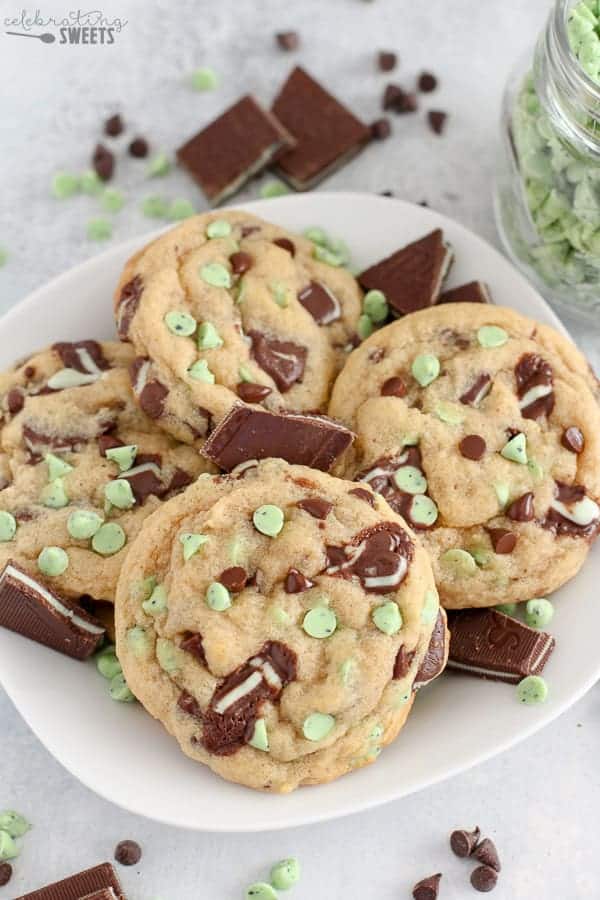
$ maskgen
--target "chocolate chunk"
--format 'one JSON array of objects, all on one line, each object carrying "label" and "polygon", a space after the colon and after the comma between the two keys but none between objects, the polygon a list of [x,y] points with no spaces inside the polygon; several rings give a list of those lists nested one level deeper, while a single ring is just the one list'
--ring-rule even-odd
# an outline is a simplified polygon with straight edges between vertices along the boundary
[{"label": "chocolate chunk", "polygon": [[480,830],[477,825],[474,830],[470,832],[464,829],[454,830],[450,836],[450,845],[452,850],[455,855],[461,858],[465,858],[471,855],[475,849],[480,837]]},{"label": "chocolate chunk", "polygon": [[367,503],[372,507],[376,506],[375,505],[375,499],[372,493],[366,489],[360,488],[353,488],[348,493],[358,498]]},{"label": "chocolate chunk", "polygon": [[176,466],[170,481],[165,490],[165,494],[180,490],[189,485],[195,480],[194,477],[187,472]]},{"label": "chocolate chunk", "polygon": [[90,656],[102,642],[105,630],[97,620],[71,601],[63,598],[28,575],[13,562],[8,562],[0,575],[0,625],[73,658],[83,660]]},{"label": "chocolate chunk", "polygon": [[208,708],[203,716],[202,742],[207,751],[219,755],[230,755],[236,752],[252,738],[254,724],[259,714],[261,705],[267,700],[276,701],[284,687],[296,678],[297,660],[295,652],[285,645],[276,641],[268,641],[257,655],[228,675],[215,689]]},{"label": "chocolate chunk", "polygon": [[232,593],[239,593],[245,588],[248,578],[248,574],[244,568],[240,566],[234,566],[226,569],[219,575],[217,580]]},{"label": "chocolate chunk", "polygon": [[333,546],[326,546],[327,559],[323,574],[346,579],[357,577],[366,592],[382,594],[398,587],[405,578],[414,553],[413,543],[406,532],[397,523],[381,523],[360,531],[350,543],[341,547]]},{"label": "chocolate chunk", "polygon": [[497,873],[491,867],[485,866],[478,866],[471,874],[470,881],[475,890],[479,892],[490,892],[495,888],[498,878]]},{"label": "chocolate chunk", "polygon": [[292,241],[286,238],[278,238],[272,241],[274,244],[287,252],[293,257],[295,256],[295,246]]},{"label": "chocolate chunk", "polygon": [[180,648],[194,656],[203,666],[207,667],[207,662],[203,646],[202,635],[196,632],[186,632],[180,643]]},{"label": "chocolate chunk", "polygon": [[239,251],[234,253],[228,258],[234,275],[239,275],[243,274],[251,268],[254,262],[253,257],[248,253],[243,251]]},{"label": "chocolate chunk", "polygon": [[427,651],[415,678],[414,689],[416,690],[425,686],[438,677],[445,668],[447,652],[447,642],[446,619],[445,614],[440,610],[431,636]]},{"label": "chocolate chunk", "polygon": [[576,506],[582,502],[586,497],[585,489],[579,485],[570,485],[560,482],[555,482],[554,497],[542,523],[543,527],[554,530],[557,535],[564,535],[593,539],[600,530],[600,511],[597,504],[593,501],[584,518],[577,514]]},{"label": "chocolate chunk", "polygon": [[441,135],[444,131],[447,118],[447,113],[443,112],[444,111],[430,110],[427,115],[428,122],[432,131],[437,135]]},{"label": "chocolate chunk", "polygon": [[320,282],[316,281],[312,281],[298,293],[298,300],[307,310],[316,322],[321,325],[327,325],[339,319],[341,315],[341,310],[339,302],[333,293],[324,285]]},{"label": "chocolate chunk", "polygon": [[305,465],[325,471],[329,470],[335,461],[353,441],[353,434],[344,427],[323,416],[277,413],[240,405],[234,407],[213,431],[200,451],[223,470],[228,471],[243,462],[273,457],[285,459],[289,463]]},{"label": "chocolate chunk", "polygon": [[373,139],[381,141],[390,137],[392,130],[389,119],[382,117],[372,122],[370,126],[370,132]]},{"label": "chocolate chunk", "polygon": [[461,455],[469,460],[478,461],[482,459],[486,450],[486,442],[480,435],[472,434],[464,437],[459,443],[459,447]]},{"label": "chocolate chunk", "polygon": [[534,501],[534,493],[528,492],[520,497],[511,504],[506,511],[507,517],[514,521],[523,522],[531,521],[535,518]]},{"label": "chocolate chunk", "polygon": [[167,387],[157,380],[147,380],[151,361],[143,357],[137,357],[131,365],[130,370],[131,379],[134,392],[143,411],[152,419],[160,418],[164,410],[164,403],[169,392]]},{"label": "chocolate chunk", "polygon": [[286,575],[284,582],[284,589],[286,593],[301,593],[310,589],[317,583],[309,579],[296,568],[291,568]]},{"label": "chocolate chunk", "polygon": [[112,176],[114,169],[115,161],[113,153],[100,143],[95,148],[92,158],[92,165],[99,178],[103,181],[108,181]]},{"label": "chocolate chunk", "polygon": [[495,553],[500,554],[508,554],[512,553],[516,545],[518,538],[517,534],[508,530],[500,528],[489,528],[488,531]]},{"label": "chocolate chunk", "polygon": [[413,900],[437,900],[439,893],[439,886],[442,874],[438,873],[422,880],[415,885],[412,892]]},{"label": "chocolate chunk", "polygon": [[422,72],[418,79],[418,87],[421,92],[428,93],[434,91],[438,84],[437,78],[432,73],[426,72]]},{"label": "chocolate chunk", "polygon": [[153,461],[142,462],[131,469],[120,474],[119,478],[128,480],[137,503],[142,505],[149,496],[163,497],[167,493],[168,489],[163,482],[160,468]]},{"label": "chocolate chunk", "polygon": [[448,667],[483,678],[517,684],[524,676],[541,674],[555,646],[555,640],[550,634],[531,628],[522,622],[495,610],[486,608],[451,613],[449,625],[451,634]]},{"label": "chocolate chunk", "polygon": [[85,374],[95,375],[99,376],[101,372],[109,369],[110,365],[103,354],[101,345],[96,341],[90,339],[76,342],[58,342],[52,345],[52,350],[58,354],[64,366]]},{"label": "chocolate chunk", "polygon": [[6,394],[6,403],[8,411],[12,415],[16,415],[23,408],[25,401],[25,396],[22,390],[18,388],[13,388]]},{"label": "chocolate chunk", "polygon": [[182,710],[185,714],[201,720],[202,718],[202,710],[196,699],[187,690],[182,690],[178,698],[177,703],[178,708]]},{"label": "chocolate chunk", "polygon": [[391,83],[386,85],[382,98],[382,109],[385,111],[395,110],[396,105],[400,103],[404,93],[403,89],[395,84]]},{"label": "chocolate chunk", "polygon": [[113,137],[119,136],[124,131],[124,124],[120,114],[115,114],[106,120],[104,124],[104,131],[106,135]]},{"label": "chocolate chunk", "polygon": [[[62,435],[48,435],[27,424],[22,427],[23,442],[29,453],[29,463],[36,464],[48,451],[61,452],[75,451],[88,442],[88,437],[80,434]],[[106,430],[110,430],[111,424],[106,422]],[[104,428],[103,423],[99,424],[100,429]]]},{"label": "chocolate chunk", "polygon": [[262,107],[251,95],[246,95],[186,142],[177,151],[178,160],[200,186],[211,203],[216,205],[241,188],[250,177],[259,173],[282,153],[294,144],[294,140],[276,118]]},{"label": "chocolate chunk", "polygon": [[461,403],[475,407],[485,398],[490,391],[492,386],[492,380],[490,375],[486,373],[482,373],[464,393],[459,399]]},{"label": "chocolate chunk", "polygon": [[277,44],[282,50],[290,52],[298,49],[300,42],[299,34],[295,31],[288,31],[284,32],[280,32],[275,35]]},{"label": "chocolate chunk", "polygon": [[386,500],[395,511],[401,515],[416,529],[422,530],[431,527],[415,521],[412,516],[412,506],[415,495],[403,491],[399,486],[395,478],[397,471],[404,466],[410,466],[423,472],[420,449],[416,446],[406,448],[403,452],[393,457],[382,457],[375,461],[369,469],[359,472],[355,480],[366,483]]},{"label": "chocolate chunk", "polygon": [[149,145],[146,139],[138,136],[131,141],[128,148],[128,151],[131,156],[135,158],[146,158],[149,152]]},{"label": "chocolate chunk", "polygon": [[238,395],[244,402],[257,404],[262,402],[268,395],[272,393],[272,389],[268,386],[256,383],[246,382],[239,382],[236,387],[236,391]]},{"label": "chocolate chunk", "polygon": [[62,880],[16,898],[16,900],[82,900],[104,890],[112,890],[116,900],[126,900],[125,895],[113,867],[108,863],[103,863],[99,865],[70,876]]},{"label": "chocolate chunk", "polygon": [[554,408],[555,402],[555,396],[553,388],[553,370],[549,363],[537,354],[524,354],[515,367],[515,374],[521,415],[526,418],[535,419],[550,415]]},{"label": "chocolate chunk", "polygon": [[130,840],[125,840],[118,843],[114,852],[114,857],[116,861],[125,866],[129,866],[137,864],[141,858],[142,854],[141,848],[137,842]]},{"label": "chocolate chunk", "polygon": [[109,449],[113,449],[124,446],[123,440],[122,441],[111,434],[105,434],[98,436],[97,441],[99,451],[102,456],[106,456],[106,451]]},{"label": "chocolate chunk", "polygon": [[415,651],[408,652],[403,644],[397,654],[394,665],[393,674],[393,679],[398,680],[404,678],[408,672],[415,656]]},{"label": "chocolate chunk", "polygon": [[137,275],[124,285],[120,293],[117,310],[117,331],[120,338],[123,341],[127,340],[130,326],[139,304],[143,289],[143,282],[140,275]]},{"label": "chocolate chunk", "polygon": [[268,337],[259,331],[251,330],[248,334],[252,342],[252,353],[257,362],[265,372],[270,375],[279,390],[283,393],[287,392],[296,382],[301,382],[304,374],[308,349],[290,341],[284,341]]},{"label": "chocolate chunk", "polygon": [[501,865],[496,847],[492,840],[488,838],[484,838],[476,847],[473,854],[476,859],[483,864],[492,868],[497,872],[501,872]]},{"label": "chocolate chunk", "polygon": [[365,291],[376,289],[384,293],[388,302],[396,313],[405,314],[434,305],[437,301],[443,281],[447,274],[452,258],[452,253],[443,240],[443,233],[439,228],[431,233],[399,250],[361,273],[358,277],[359,282]]},{"label": "chocolate chunk", "polygon": [[579,454],[584,450],[585,442],[584,436],[580,429],[575,426],[572,426],[564,430],[561,440],[562,446],[566,449],[576,454]]},{"label": "chocolate chunk", "polygon": [[377,56],[377,63],[380,70],[384,72],[392,71],[397,66],[397,54],[390,51],[380,51]]},{"label": "chocolate chunk", "polygon": [[296,140],[296,146],[278,159],[277,166],[279,173],[298,190],[308,190],[360,151],[370,140],[370,129],[300,67],[296,67],[291,73],[274,102],[272,110],[275,115]]},{"label": "chocolate chunk", "polygon": [[325,519],[333,507],[332,503],[322,498],[314,497],[310,498],[307,498],[298,502],[297,506],[315,518],[323,520]]},{"label": "chocolate chunk", "polygon": [[402,397],[406,396],[407,390],[406,386],[402,378],[396,376],[388,379],[384,382],[381,388],[381,396],[394,396],[402,398]]},{"label": "chocolate chunk", "polygon": [[490,292],[488,287],[484,282],[478,281],[472,281],[456,287],[442,292],[438,300],[438,304],[452,303],[457,302],[482,303],[491,303],[492,301]]},{"label": "chocolate chunk", "polygon": [[30,365],[27,365],[24,370],[24,374],[27,379],[31,379],[35,376],[36,372],[35,367]]},{"label": "chocolate chunk", "polygon": [[0,887],[5,886],[10,880],[12,876],[12,867],[9,862],[0,863]]}]

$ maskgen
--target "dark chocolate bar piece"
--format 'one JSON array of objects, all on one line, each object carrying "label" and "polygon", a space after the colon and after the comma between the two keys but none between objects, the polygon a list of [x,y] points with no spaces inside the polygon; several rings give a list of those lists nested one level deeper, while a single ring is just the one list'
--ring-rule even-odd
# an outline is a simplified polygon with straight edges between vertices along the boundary
[{"label": "dark chocolate bar piece", "polygon": [[383,292],[389,304],[396,314],[403,315],[434,305],[438,300],[443,282],[448,273],[453,257],[450,247],[444,242],[443,233],[439,228],[427,235],[397,251],[390,256],[370,267],[358,276],[358,280],[365,291],[375,289]]},{"label": "dark chocolate bar piece", "polygon": [[438,300],[438,304],[460,302],[493,303],[488,285],[479,280],[475,280],[445,291],[441,293]]},{"label": "dark chocolate bar piece", "polygon": [[281,156],[277,164],[278,172],[297,190],[309,190],[328,175],[358,153],[368,142],[371,136],[370,129],[316,81],[302,67],[296,67],[290,74],[273,104],[272,111],[297,142],[296,147]]},{"label": "dark chocolate bar piece", "polygon": [[446,615],[440,608],[430,640],[429,646],[415,678],[414,689],[417,690],[427,685],[441,674],[445,667],[448,653],[448,642],[446,626]]},{"label": "dark chocolate bar piece", "polygon": [[549,634],[532,628],[520,621],[495,610],[485,609],[451,612],[449,625],[451,634],[448,668],[453,669],[484,678],[516,684],[528,675],[539,675],[543,670],[555,646],[555,639]]},{"label": "dark chocolate bar piece", "polygon": [[127,900],[112,865],[108,863],[103,863],[94,867],[81,872],[17,898],[15,900],[91,900],[110,899],[114,897],[118,900]]},{"label": "dark chocolate bar piece", "polygon": [[79,606],[57,594],[34,579],[10,561],[0,575],[0,625],[73,658],[81,660],[88,658],[98,647],[106,633],[101,623]]},{"label": "dark chocolate bar piece", "polygon": [[249,178],[259,173],[281,153],[294,145],[294,140],[270,112],[262,108],[251,95],[246,95],[211,123],[191,138],[177,150],[177,158],[203,190],[210,202],[215,205],[240,189]]},{"label": "dark chocolate bar piece", "polygon": [[326,471],[330,469],[335,461],[351,443],[354,437],[353,433],[343,426],[324,416],[272,412],[240,405],[235,406],[213,431],[204,445],[201,452],[223,470],[230,471],[240,463],[268,458],[281,458],[292,464],[299,464]]}]

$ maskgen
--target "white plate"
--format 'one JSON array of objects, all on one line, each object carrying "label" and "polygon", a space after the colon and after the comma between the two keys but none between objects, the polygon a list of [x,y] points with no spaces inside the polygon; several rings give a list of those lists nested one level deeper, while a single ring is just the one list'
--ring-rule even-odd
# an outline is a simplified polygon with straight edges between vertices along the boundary
[{"label": "white plate", "polygon": [[[259,794],[221,780],[182,755],[176,743],[139,707],[112,702],[93,664],[80,664],[0,628],[0,679],[21,714],[52,754],[73,774],[100,795],[132,811],[166,823],[207,831],[257,831],[289,827],[335,818],[396,799],[448,777],[508,748],[547,724],[583,695],[600,675],[597,635],[600,631],[600,605],[592,602],[600,577],[598,547],[579,576],[561,591],[552,627],[558,646],[546,670],[551,695],[543,707],[524,707],[517,702],[514,687],[448,674],[420,693],[404,731],[376,764],[326,786],[306,788],[284,797]],[[296,231],[317,224],[348,241],[355,265],[363,267],[435,227],[442,227],[457,253],[451,276],[454,285],[479,277],[489,283],[496,301],[564,330],[541,297],[499,253],[460,225],[432,211],[392,199],[370,195],[315,193],[247,204],[246,209]],[[138,237],[66,273],[36,292],[0,320],[0,368],[6,367],[20,355],[57,340],[112,336],[111,294],[122,264],[145,240]]]}]

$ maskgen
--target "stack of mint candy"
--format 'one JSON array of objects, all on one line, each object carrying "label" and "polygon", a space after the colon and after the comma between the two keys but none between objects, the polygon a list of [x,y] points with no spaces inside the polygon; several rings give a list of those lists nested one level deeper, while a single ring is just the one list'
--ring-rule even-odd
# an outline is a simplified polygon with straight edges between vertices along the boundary
[{"label": "stack of mint candy", "polygon": [[[539,242],[529,250],[533,265],[548,284],[565,283],[576,286],[600,277],[600,165],[588,157],[582,157],[562,139],[542,106],[531,73],[525,79],[513,113],[512,130],[520,170],[524,184],[526,202]],[[569,11],[567,29],[571,49],[588,76],[600,87],[600,0],[582,0]]]}]

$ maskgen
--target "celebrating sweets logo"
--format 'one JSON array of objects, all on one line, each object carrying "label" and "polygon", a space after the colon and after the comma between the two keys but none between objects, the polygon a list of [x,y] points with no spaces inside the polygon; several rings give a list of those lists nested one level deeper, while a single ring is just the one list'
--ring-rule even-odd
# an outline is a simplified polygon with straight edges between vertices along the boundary
[{"label": "celebrating sweets logo", "polygon": [[72,10],[63,16],[43,16],[38,8],[32,14],[24,9],[15,17],[4,17],[5,34],[36,39],[45,44],[61,44],[80,45],[94,44],[107,45],[114,44],[116,37],[128,23],[125,19],[109,18],[100,10]]}]

